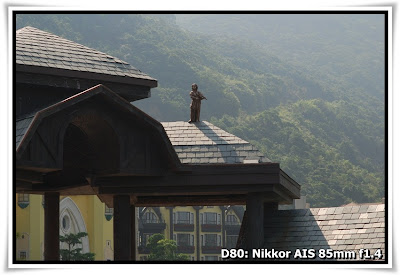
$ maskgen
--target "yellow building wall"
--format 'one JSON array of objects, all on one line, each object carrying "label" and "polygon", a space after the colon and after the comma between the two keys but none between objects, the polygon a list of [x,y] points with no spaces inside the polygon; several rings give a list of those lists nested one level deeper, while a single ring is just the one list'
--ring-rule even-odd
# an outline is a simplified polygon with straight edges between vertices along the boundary
[{"label": "yellow building wall", "polygon": [[[42,254],[44,235],[43,236],[44,228],[44,213],[42,205],[42,195],[29,195],[29,205],[25,208],[22,209],[18,204],[18,193],[16,196],[16,233],[20,234],[20,238],[16,240],[17,245],[16,256],[19,260],[19,251],[26,251],[28,260],[43,260]],[[24,239],[22,239],[22,235],[24,235]]]},{"label": "yellow building wall", "polygon": [[30,253],[29,260],[43,260],[44,235],[44,209],[42,205],[42,195],[30,195],[30,224],[31,222],[30,231]]},{"label": "yellow building wall", "polygon": [[[84,220],[88,235],[90,252],[95,253],[95,260],[113,260],[113,217],[109,222],[105,217],[105,204],[101,202],[97,196],[70,196],[79,209]],[[24,233],[29,235],[29,243],[28,247],[29,251],[28,260],[43,260],[44,224],[44,210],[42,206],[42,195],[30,195],[30,203],[26,208],[22,209],[18,206],[18,195],[16,198],[16,231],[20,234]],[[222,232],[203,232],[201,229],[201,222],[196,225],[196,210],[190,206],[182,206],[173,208],[174,213],[182,211],[193,213],[195,228],[193,232],[181,232],[188,233],[194,236],[194,246],[198,243],[202,246],[200,236],[206,234],[216,234],[221,236],[221,246],[223,242],[222,237]],[[160,207],[162,217],[166,224],[166,228],[163,232],[166,239],[170,239],[170,235],[173,230],[173,223],[171,223],[170,210],[164,207]],[[223,217],[221,208],[217,206],[211,208],[206,206],[199,210],[199,214],[210,212],[220,214],[221,218],[221,225]],[[199,258],[207,256],[220,256],[220,254],[203,254],[200,247],[200,253]],[[187,254],[197,260],[197,248],[193,254]],[[24,243],[19,240],[20,247],[17,246],[16,254]],[[196,228],[199,228],[199,240],[197,240]],[[143,256],[147,256],[147,254],[141,254],[137,257]],[[148,211],[155,212],[150,207]],[[172,233],[177,234],[182,233],[177,231]],[[234,214],[233,211],[228,214]]]},{"label": "yellow building wall", "polygon": [[[100,260],[113,259],[113,220],[107,221],[105,217],[105,205],[99,200],[97,196],[89,196],[83,195],[81,196],[69,196],[78,207],[84,221],[88,235],[90,252],[95,253],[95,260]],[[20,235],[25,234],[29,236],[29,242],[21,239],[17,240],[17,260],[20,250],[28,251],[28,260],[43,260],[44,234],[44,209],[42,205],[42,195],[29,195],[29,205],[23,209],[18,206],[18,193],[16,196],[16,214],[15,218],[16,224],[16,232]],[[61,200],[66,197],[63,196],[59,198]]]},{"label": "yellow building wall", "polygon": [[160,211],[163,219],[166,224],[166,228],[163,233],[166,239],[170,239],[170,233],[173,228],[173,224],[172,226],[170,222],[171,219],[170,214],[170,210],[164,207],[160,207]]},{"label": "yellow building wall", "polygon": [[78,207],[80,211],[85,222],[86,227],[88,235],[89,241],[90,252],[95,253],[95,260],[105,260],[105,254],[109,255],[107,248],[107,241],[109,241],[111,250],[113,246],[113,220],[107,221],[105,217],[105,204],[101,202],[97,196],[91,195],[82,195],[78,196],[69,196],[75,203]]}]

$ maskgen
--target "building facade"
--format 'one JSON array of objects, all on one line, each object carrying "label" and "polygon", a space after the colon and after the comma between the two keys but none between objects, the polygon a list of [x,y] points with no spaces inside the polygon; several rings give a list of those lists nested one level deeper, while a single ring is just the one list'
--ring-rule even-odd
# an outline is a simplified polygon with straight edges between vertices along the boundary
[{"label": "building facade", "polygon": [[[244,211],[244,206],[178,206],[176,207],[138,207],[138,222],[137,243],[138,253],[137,260],[146,260],[150,252],[146,246],[150,237],[154,234],[159,233],[163,234],[166,239],[173,239],[178,245],[177,253],[188,254],[192,261],[216,261],[221,260],[221,248],[235,248]],[[82,238],[82,253],[90,252],[95,254],[95,260],[104,261],[113,260],[113,208],[109,208],[95,196],[63,196],[60,201],[60,236],[73,233],[86,232],[89,236]],[[16,256],[18,260],[44,261],[44,206],[43,195],[17,194],[16,217]],[[60,249],[66,249],[66,243],[60,243]]]},{"label": "building facade", "polygon": [[[99,200],[97,196],[62,196],[60,200],[60,211],[59,217],[60,227],[59,234],[62,236],[73,233],[86,232],[89,236],[82,238],[82,253],[90,252],[95,254],[95,260],[99,260],[106,261],[113,260],[114,255],[113,250],[113,235],[112,210]],[[24,194],[17,194],[16,217],[16,258],[20,260],[26,260],[39,261],[44,260],[44,203],[42,195]],[[66,249],[66,243],[60,243],[60,249]]]},{"label": "building facade", "polygon": [[176,207],[144,207],[139,209],[139,235],[138,239],[139,257],[140,260],[146,260],[150,252],[146,246],[150,237],[157,233],[163,234],[166,239],[170,239],[175,241],[177,245],[177,252],[180,253],[188,254],[191,260],[198,261],[216,261],[221,260],[221,248],[235,248],[237,242],[244,211],[244,206],[178,206]]}]

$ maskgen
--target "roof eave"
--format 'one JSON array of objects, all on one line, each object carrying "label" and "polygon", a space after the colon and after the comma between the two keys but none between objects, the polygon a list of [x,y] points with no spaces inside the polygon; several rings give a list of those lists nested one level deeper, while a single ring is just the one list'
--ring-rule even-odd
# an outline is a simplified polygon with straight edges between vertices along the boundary
[{"label": "roof eave", "polygon": [[58,76],[70,78],[76,78],[76,77],[93,80],[106,81],[118,83],[145,86],[150,88],[154,88],[158,86],[158,83],[156,79],[150,77],[146,78],[139,78],[120,76],[80,71],[63,69],[57,68],[52,68],[40,66],[35,66],[19,64],[16,64],[16,71],[20,72]]}]

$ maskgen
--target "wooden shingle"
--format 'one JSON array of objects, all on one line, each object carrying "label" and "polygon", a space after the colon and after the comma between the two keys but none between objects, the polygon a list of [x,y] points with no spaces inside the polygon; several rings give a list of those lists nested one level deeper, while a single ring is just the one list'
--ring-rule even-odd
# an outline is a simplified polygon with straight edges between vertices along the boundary
[{"label": "wooden shingle", "polygon": [[248,160],[253,160],[260,163],[272,162],[267,158],[252,145],[248,142],[225,131],[206,121],[191,123],[180,121],[175,122],[161,122],[174,147],[182,163],[188,164],[193,163],[199,164],[224,163],[229,164],[238,163],[242,163]]}]

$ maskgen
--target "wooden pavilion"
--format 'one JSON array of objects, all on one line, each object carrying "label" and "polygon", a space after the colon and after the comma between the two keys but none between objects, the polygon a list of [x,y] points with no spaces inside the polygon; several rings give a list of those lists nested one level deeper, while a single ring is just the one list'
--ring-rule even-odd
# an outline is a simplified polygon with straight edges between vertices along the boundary
[{"label": "wooden pavilion", "polygon": [[134,260],[136,251],[135,222],[135,206],[217,205],[246,204],[246,248],[263,247],[264,236],[264,213],[277,208],[278,204],[290,203],[300,196],[300,186],[280,169],[279,163],[266,162],[240,163],[182,163],[163,125],[134,106],[130,102],[150,97],[150,89],[157,86],[156,80],[119,59],[32,27],[26,27],[16,31],[16,52],[14,94],[15,98],[15,139],[16,143],[14,189],[15,193],[43,194],[45,203],[45,223],[44,227],[45,241],[44,252],[46,261],[59,261],[59,195],[96,195],[110,207],[114,207],[114,261]]}]

